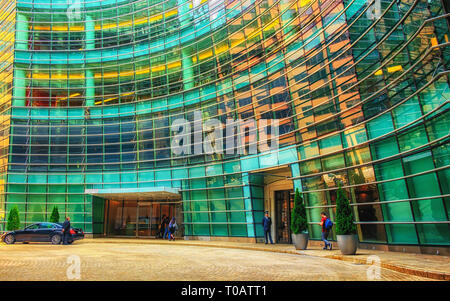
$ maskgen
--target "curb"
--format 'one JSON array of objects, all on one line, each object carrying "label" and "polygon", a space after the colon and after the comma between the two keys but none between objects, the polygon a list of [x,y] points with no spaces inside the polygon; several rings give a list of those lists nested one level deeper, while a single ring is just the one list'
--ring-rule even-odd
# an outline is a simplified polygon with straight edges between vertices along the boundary
[{"label": "curb", "polygon": [[[215,244],[211,245],[199,243],[182,243],[173,240],[170,244],[187,246],[208,247],[221,248],[236,249],[271,252],[307,256],[331,259],[367,265],[366,259],[355,258],[351,258],[340,255],[326,255],[322,256],[318,255],[301,253],[301,251],[291,250],[283,250],[260,247],[240,246],[231,246]],[[391,262],[381,262],[381,267],[387,269],[402,273],[437,280],[450,281],[450,274],[442,272],[438,272],[415,269],[400,265],[389,263]],[[169,242],[151,241],[152,240],[144,241],[142,240],[137,243],[144,244],[151,244],[160,245],[169,244]],[[102,240],[96,240],[95,243],[115,243],[115,241]]]},{"label": "curb", "polygon": [[[411,275],[438,280],[450,281],[450,274],[445,273],[441,272],[425,271],[426,270],[413,269],[405,266],[393,264],[388,262],[382,262],[380,267],[392,270],[398,272]],[[345,257],[341,255],[329,255],[323,257],[327,258],[355,263],[362,264],[367,264],[366,260],[355,258],[351,258]],[[316,257],[322,257],[321,255]]]}]

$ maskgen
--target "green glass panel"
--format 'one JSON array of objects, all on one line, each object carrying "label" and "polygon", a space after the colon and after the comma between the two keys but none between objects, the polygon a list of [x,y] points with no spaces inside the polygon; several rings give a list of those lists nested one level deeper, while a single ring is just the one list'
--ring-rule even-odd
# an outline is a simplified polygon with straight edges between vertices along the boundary
[{"label": "green glass panel", "polygon": [[394,110],[393,112],[394,120],[396,127],[397,128],[401,127],[421,117],[421,111],[420,106],[418,102],[417,97],[414,97],[401,105],[395,109]]},{"label": "green glass panel", "polygon": [[230,236],[245,237],[247,237],[247,226],[244,224],[231,224],[229,225],[230,229]]},{"label": "green glass panel", "polygon": [[215,212],[211,213],[211,220],[215,223],[219,222],[226,223],[227,221],[227,214],[225,212],[213,213]]},{"label": "green glass panel", "polygon": [[300,159],[306,159],[314,157],[319,155],[320,154],[319,151],[318,143],[316,142],[312,142],[314,143],[306,144],[302,145],[298,147],[298,148],[300,155]]},{"label": "green glass panel", "polygon": [[212,211],[225,210],[226,210],[226,203],[223,199],[223,201],[211,201],[210,206]]},{"label": "green glass panel", "polygon": [[371,149],[372,155],[374,159],[381,159],[392,156],[399,153],[397,142],[395,137],[390,137],[392,138],[384,139],[380,142],[372,143],[371,145]]},{"label": "green glass panel", "polygon": [[321,163],[320,159],[314,159],[316,160],[311,160],[304,162],[300,163],[300,170],[302,175],[305,175],[313,173],[317,173],[322,171]]},{"label": "green glass panel", "polygon": [[397,202],[399,203],[394,203],[382,204],[382,208],[383,212],[384,220],[389,221],[404,222],[408,222],[413,221],[413,217],[411,211],[411,206],[409,202]]},{"label": "green glass panel", "polygon": [[199,178],[201,179],[191,179],[190,181],[191,189],[205,188],[206,186],[206,182],[204,178]]},{"label": "green glass panel", "polygon": [[[41,213],[27,213],[27,223],[32,223],[41,222],[45,221],[45,214]],[[32,211],[28,210],[28,212],[35,212],[37,211]]]},{"label": "green glass panel", "polygon": [[246,171],[255,170],[260,168],[259,165],[258,157],[254,157],[256,158],[241,159],[241,163],[242,171]]},{"label": "green glass panel", "polygon": [[224,172],[227,173],[235,173],[240,171],[240,166],[239,161],[234,162],[224,163]]},{"label": "green glass panel", "polygon": [[230,212],[229,214],[230,218],[229,222],[241,223],[245,223],[246,221],[246,219],[245,212]]},{"label": "green glass panel", "polygon": [[203,191],[191,191],[191,199],[194,200],[206,200],[207,198],[207,193],[204,189]]},{"label": "green glass panel", "polygon": [[29,185],[29,189],[28,187],[30,193],[46,193],[47,191],[47,186],[43,185]]},{"label": "green glass panel", "polygon": [[192,178],[200,177],[204,177],[205,175],[205,168],[203,167],[195,167],[193,168],[189,168],[189,176]]},{"label": "green glass panel", "polygon": [[258,187],[252,186],[251,189],[251,193],[253,198],[264,198],[264,189],[262,187]]},{"label": "green glass panel", "polygon": [[191,202],[191,207],[193,211],[207,211],[209,210],[208,206],[209,202],[205,201],[194,201],[196,202]]},{"label": "green glass panel", "polygon": [[217,164],[213,165],[210,165],[206,167],[206,174],[209,176],[219,175],[223,174],[222,164]]},{"label": "green glass panel", "polygon": [[[22,197],[18,198],[14,198],[17,197],[13,195],[9,195],[8,198],[7,205],[6,203],[6,208],[7,216],[8,216],[11,209],[16,206],[18,209],[20,214],[24,214],[26,211],[26,204],[24,203],[17,203],[20,202],[24,202],[24,198]],[[23,219],[21,216],[21,220],[23,221]]]},{"label": "green glass panel", "polygon": [[371,160],[371,155],[369,149],[370,148],[362,148],[360,149],[353,150],[351,151],[347,151],[345,154],[347,165],[351,165],[352,166],[362,164],[366,162],[370,162]]},{"label": "green glass panel", "polygon": [[84,212],[84,205],[83,203],[81,204],[68,204],[67,207],[67,211],[69,214],[74,213],[79,213]]},{"label": "green glass panel", "polygon": [[244,208],[244,203],[242,199],[237,199],[233,200],[228,200],[228,206],[229,210],[243,210]]},{"label": "green glass panel", "polygon": [[207,187],[223,187],[224,185],[223,181],[223,177],[219,177],[215,176],[217,177],[211,177],[207,178]]},{"label": "green glass panel", "polygon": [[25,193],[26,191],[26,185],[17,185],[9,184],[7,190],[12,193]]},{"label": "green glass panel", "polygon": [[212,227],[212,235],[215,236],[228,236],[228,229],[227,224],[213,224]]},{"label": "green glass panel", "polygon": [[417,244],[418,242],[416,233],[414,225],[410,224],[393,224],[389,225],[390,224],[386,225],[386,231],[388,238],[388,243],[403,244]]},{"label": "green glass panel", "polygon": [[226,191],[228,197],[231,198],[242,198],[243,196],[243,192],[241,187],[231,187],[233,188],[228,188]]},{"label": "green glass panel", "polygon": [[367,123],[367,129],[370,140],[371,139],[387,134],[393,131],[395,129],[394,128],[391,116],[388,112],[387,114],[383,114],[383,115],[374,119]]},{"label": "green glass panel", "polygon": [[192,213],[192,222],[197,223],[208,223],[209,221],[209,214],[207,213]]},{"label": "green glass panel", "polygon": [[419,147],[426,144],[428,140],[426,136],[426,132],[422,125],[412,130],[410,130],[404,134],[398,136],[398,138],[400,150],[402,152]]},{"label": "green glass panel", "polygon": [[343,136],[343,146],[346,148],[358,145],[367,141],[367,137],[365,128],[362,125],[361,127],[357,127],[346,131],[342,134]]},{"label": "green glass panel", "polygon": [[50,194],[53,193],[66,193],[66,186],[64,185],[49,185],[48,190],[48,191]]},{"label": "green glass panel", "polygon": [[68,193],[84,193],[84,186],[82,185],[69,185],[68,188]]},{"label": "green glass panel", "polygon": [[342,149],[342,144],[340,135],[338,134],[339,135],[334,135],[327,138],[325,138],[319,141],[320,151],[322,155]]},{"label": "green glass panel", "polygon": [[210,231],[209,226],[208,224],[194,224],[193,227],[193,235],[205,236],[209,236],[210,235]]},{"label": "green glass panel", "polygon": [[[411,198],[421,198],[431,196],[437,196],[441,195],[440,189],[438,183],[436,173],[431,173],[409,178],[407,180],[408,187]],[[446,220],[444,205],[441,198],[436,199],[420,200],[412,202],[415,218],[418,221],[431,221]],[[423,172],[434,168],[431,152],[424,152],[403,158],[405,173],[408,175]]]},{"label": "green glass panel", "polygon": [[448,111],[440,115],[428,122],[427,123],[427,129],[430,141],[436,140],[445,136],[450,132],[449,123],[450,125],[450,111]]},{"label": "green glass panel", "polygon": [[324,167],[324,171],[328,171],[338,169],[344,167],[345,167],[345,162],[343,154],[339,154],[335,155],[322,159],[323,167]]},{"label": "green glass panel", "polygon": [[450,224],[418,224],[417,226],[420,242],[420,243],[424,244],[441,245],[450,245]]}]

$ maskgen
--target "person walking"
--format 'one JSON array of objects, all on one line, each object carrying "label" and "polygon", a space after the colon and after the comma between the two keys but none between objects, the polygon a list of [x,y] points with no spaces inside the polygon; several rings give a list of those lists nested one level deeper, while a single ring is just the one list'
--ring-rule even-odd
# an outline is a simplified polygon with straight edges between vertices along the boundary
[{"label": "person walking", "polygon": [[264,231],[265,239],[265,244],[268,244],[268,238],[270,239],[270,243],[273,244],[272,238],[271,235],[271,229],[272,221],[270,217],[269,218],[269,213],[270,212],[266,211],[262,223]]},{"label": "person walking", "polygon": [[63,235],[63,245],[68,245],[69,243],[69,238],[71,237],[70,230],[71,229],[70,218],[71,217],[67,216],[62,226],[64,228],[62,229]]},{"label": "person walking", "polygon": [[324,240],[325,245],[322,249],[327,250],[329,245],[329,250],[332,250],[332,245],[327,239],[331,228],[330,223],[332,226],[331,220],[329,220],[329,219],[326,212],[321,212],[321,222],[319,223],[322,228],[322,234],[321,238],[323,242]]},{"label": "person walking", "polygon": [[174,236],[175,232],[177,229],[178,228],[175,217],[172,217],[172,219],[169,224],[169,241],[171,240],[175,240]]},{"label": "person walking", "polygon": [[163,226],[164,230],[163,239],[167,238],[166,237],[166,235],[168,239],[170,238],[169,225],[169,217],[164,215],[163,218]]}]

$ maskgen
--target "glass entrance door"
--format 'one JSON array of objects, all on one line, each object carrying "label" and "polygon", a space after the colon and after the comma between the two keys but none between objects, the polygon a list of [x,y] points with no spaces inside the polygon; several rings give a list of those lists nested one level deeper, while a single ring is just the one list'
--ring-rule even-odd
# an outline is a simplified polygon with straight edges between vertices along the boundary
[{"label": "glass entrance door", "polygon": [[161,217],[161,207],[159,203],[153,203],[152,206],[152,210],[151,229],[151,236],[156,237],[158,237],[158,235],[160,231],[160,226],[162,222]]},{"label": "glass entrance door", "polygon": [[182,236],[184,232],[182,225],[182,212],[176,208],[181,206],[180,204],[170,203],[165,203],[145,201],[117,201],[109,200],[107,203],[107,220],[105,232],[109,236],[123,236],[146,237],[162,237],[161,229],[162,217],[165,216],[169,218],[176,217],[179,228],[175,236]]},{"label": "glass entrance door", "polygon": [[114,236],[136,236],[137,224],[137,201],[109,201],[108,213],[107,234]]},{"label": "glass entrance door", "polygon": [[275,198],[276,220],[276,239],[277,243],[291,243],[291,232],[290,228],[291,212],[293,208],[293,203],[292,190],[283,190],[281,191],[275,191]]},{"label": "glass entrance door", "polygon": [[146,237],[151,236],[152,236],[151,229],[152,231],[152,203],[148,202],[139,202],[138,205],[138,236]]}]

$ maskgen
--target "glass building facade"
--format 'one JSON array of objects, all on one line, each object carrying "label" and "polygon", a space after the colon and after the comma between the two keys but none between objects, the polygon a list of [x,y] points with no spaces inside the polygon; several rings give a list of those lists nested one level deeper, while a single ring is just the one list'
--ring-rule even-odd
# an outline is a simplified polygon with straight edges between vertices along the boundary
[{"label": "glass building facade", "polygon": [[[335,219],[336,179],[342,181],[351,201],[361,242],[401,245],[450,245],[449,66],[449,9],[445,1],[435,0],[91,0],[0,0],[0,68],[1,126],[0,231],[5,229],[7,213],[14,206],[18,207],[23,225],[47,220],[54,206],[71,217],[72,223],[90,233],[103,233],[106,217],[105,200],[87,192],[95,190],[135,191],[167,187],[181,191],[184,236],[259,238],[263,236],[261,222],[268,198],[265,187],[271,171],[287,167],[289,174],[284,178],[302,192],[306,203],[311,238],[320,240],[320,211],[326,211]],[[193,122],[195,112],[201,112],[202,119],[279,120],[279,150],[251,153],[175,155],[171,150],[172,122],[180,117]],[[245,141],[255,138],[248,134]]]}]

